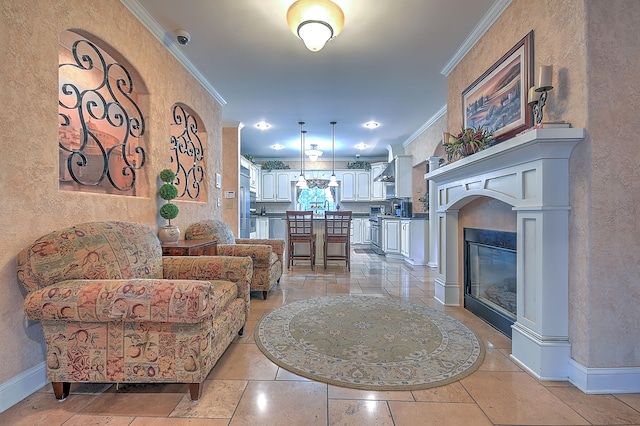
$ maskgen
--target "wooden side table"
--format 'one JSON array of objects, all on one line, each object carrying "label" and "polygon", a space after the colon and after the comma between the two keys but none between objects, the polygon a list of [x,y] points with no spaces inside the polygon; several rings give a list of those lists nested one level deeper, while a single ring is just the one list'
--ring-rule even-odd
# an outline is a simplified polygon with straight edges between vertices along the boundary
[{"label": "wooden side table", "polygon": [[212,240],[181,240],[175,243],[162,243],[162,252],[163,256],[215,256],[217,253],[217,243]]}]

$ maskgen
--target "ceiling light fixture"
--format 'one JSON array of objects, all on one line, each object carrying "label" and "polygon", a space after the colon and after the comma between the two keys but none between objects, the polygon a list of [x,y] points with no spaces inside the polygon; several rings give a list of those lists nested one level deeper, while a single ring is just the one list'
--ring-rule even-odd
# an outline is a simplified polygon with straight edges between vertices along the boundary
[{"label": "ceiling light fixture", "polygon": [[265,130],[269,128],[270,128],[270,124],[267,123],[263,121],[260,122],[259,122],[254,126],[257,126],[255,127],[261,130]]},{"label": "ceiling light fixture", "polygon": [[312,52],[316,52],[322,49],[327,41],[335,37],[341,32],[344,25],[344,14],[341,8],[336,4],[329,0],[298,0],[290,6],[287,11],[286,18],[290,30],[296,35],[303,40],[306,47]]},{"label": "ceiling light fixture", "polygon": [[363,150],[367,148],[369,146],[363,143],[358,143],[360,144],[355,145],[355,148],[359,150]]},{"label": "ceiling light fixture", "polygon": [[334,121],[330,122],[332,126],[332,174],[329,181],[328,186],[333,187],[331,186],[335,187],[338,186],[337,177],[336,179],[335,170],[335,125],[338,123]]},{"label": "ceiling light fixture", "polygon": [[319,157],[323,154],[323,152],[317,149],[317,144],[311,144],[311,149],[305,151],[306,155],[308,155],[311,162],[312,161],[317,161]]},{"label": "ceiling light fixture", "polygon": [[364,127],[371,129],[377,128],[379,125],[380,124],[374,121],[370,121],[366,123],[365,122]]},{"label": "ceiling light fixture", "polygon": [[270,147],[275,150],[280,150],[284,148],[284,146],[280,144],[273,144],[275,145],[271,145]]}]

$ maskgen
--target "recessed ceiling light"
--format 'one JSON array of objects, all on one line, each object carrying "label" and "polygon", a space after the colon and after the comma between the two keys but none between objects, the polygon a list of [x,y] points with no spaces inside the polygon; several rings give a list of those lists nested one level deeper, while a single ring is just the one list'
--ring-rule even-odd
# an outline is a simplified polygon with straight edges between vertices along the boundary
[{"label": "recessed ceiling light", "polygon": [[359,150],[363,150],[367,148],[369,146],[363,143],[358,143],[360,144],[355,145],[355,148]]},{"label": "recessed ceiling light", "polygon": [[258,123],[257,122],[256,127],[261,130],[265,130],[269,128],[270,126],[271,125],[263,121],[262,121]]},{"label": "recessed ceiling light", "polygon": [[378,123],[374,121],[370,121],[366,123],[365,122],[364,127],[371,129],[375,128],[379,126],[379,123]]},{"label": "recessed ceiling light", "polygon": [[275,144],[270,147],[275,150],[280,150],[284,148],[284,146],[279,144]]}]

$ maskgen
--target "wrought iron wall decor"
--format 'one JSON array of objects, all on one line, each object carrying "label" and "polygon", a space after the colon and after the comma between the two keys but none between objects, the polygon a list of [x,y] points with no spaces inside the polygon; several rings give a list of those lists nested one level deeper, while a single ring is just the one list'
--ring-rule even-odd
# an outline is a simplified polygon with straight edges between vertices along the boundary
[{"label": "wrought iron wall decor", "polygon": [[74,63],[60,63],[59,68],[60,85],[59,102],[60,132],[59,145],[61,160],[60,182],[73,182],[86,187],[107,186],[106,192],[129,193],[123,195],[135,195],[137,173],[145,165],[146,155],[142,142],[145,131],[145,120],[140,108],[134,99],[133,81],[129,72],[123,65],[114,61],[93,43],[85,39],[79,39],[73,43],[71,52]]},{"label": "wrought iron wall decor", "polygon": [[203,163],[204,159],[204,150],[202,142],[198,133],[198,126],[197,117],[186,110],[183,106],[176,104],[173,108],[172,114],[173,118],[170,142],[172,152],[170,160],[176,174],[176,180],[174,183],[178,190],[178,198],[189,198],[194,200],[198,199],[200,195],[205,174]]}]

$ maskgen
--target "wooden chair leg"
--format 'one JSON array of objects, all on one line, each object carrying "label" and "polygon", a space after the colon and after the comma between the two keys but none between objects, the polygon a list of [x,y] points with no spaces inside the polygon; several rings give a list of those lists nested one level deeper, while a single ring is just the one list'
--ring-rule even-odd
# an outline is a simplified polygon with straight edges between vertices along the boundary
[{"label": "wooden chair leg", "polygon": [[198,401],[200,398],[202,390],[202,387],[200,383],[190,383],[189,385],[190,397],[192,401]]},{"label": "wooden chair leg", "polygon": [[61,402],[65,400],[69,395],[70,391],[70,383],[68,382],[51,382],[52,386],[55,397],[55,398]]},{"label": "wooden chair leg", "polygon": [[238,334],[239,336],[243,336],[244,334],[244,325],[239,329]]},{"label": "wooden chair leg", "polygon": [[266,300],[267,300],[268,292],[269,291],[264,291],[262,292],[263,294],[263,299]]}]

